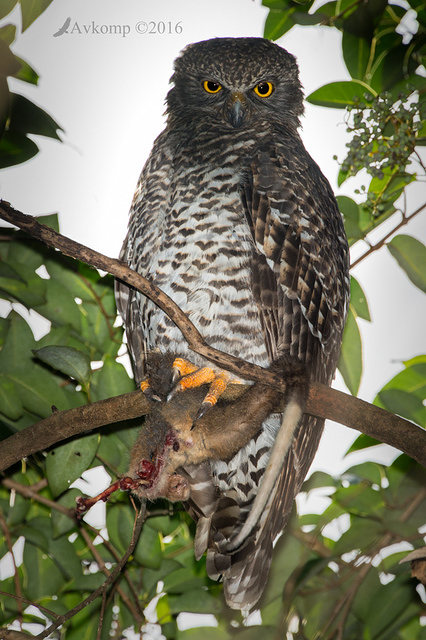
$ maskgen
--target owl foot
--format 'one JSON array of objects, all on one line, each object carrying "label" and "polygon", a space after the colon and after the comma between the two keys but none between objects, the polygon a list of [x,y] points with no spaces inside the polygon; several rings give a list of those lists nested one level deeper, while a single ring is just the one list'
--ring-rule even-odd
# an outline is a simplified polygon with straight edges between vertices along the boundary
[{"label": "owl foot", "polygon": [[140,388],[141,390],[148,398],[157,402],[161,402],[161,398],[156,394],[154,392],[152,388],[150,379],[151,378],[147,377],[140,383]]},{"label": "owl foot", "polygon": [[231,376],[229,373],[222,371],[218,374],[213,368],[207,367],[199,368],[192,363],[182,358],[176,358],[173,363],[173,381],[175,385],[167,398],[168,401],[178,392],[199,387],[204,384],[210,384],[209,390],[204,399],[197,413],[195,420],[199,419],[211,408],[216,404],[218,399],[222,394],[230,382],[240,382],[236,380],[231,380]]}]

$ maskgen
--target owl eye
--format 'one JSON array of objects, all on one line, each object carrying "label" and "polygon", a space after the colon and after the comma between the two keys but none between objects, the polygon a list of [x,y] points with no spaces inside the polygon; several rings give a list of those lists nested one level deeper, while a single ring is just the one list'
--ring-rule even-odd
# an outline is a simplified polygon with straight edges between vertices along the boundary
[{"label": "owl eye", "polygon": [[222,88],[222,86],[218,83],[214,81],[210,80],[205,80],[203,83],[203,88],[204,88],[206,92],[213,94],[218,93]]},{"label": "owl eye", "polygon": [[274,84],[268,81],[264,81],[257,84],[254,88],[255,93],[260,97],[265,98],[270,96],[273,92],[275,87]]}]

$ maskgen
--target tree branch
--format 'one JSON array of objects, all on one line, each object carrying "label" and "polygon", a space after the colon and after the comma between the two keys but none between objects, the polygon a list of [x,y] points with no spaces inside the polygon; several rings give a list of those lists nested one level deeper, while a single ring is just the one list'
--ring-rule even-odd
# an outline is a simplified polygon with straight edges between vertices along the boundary
[{"label": "tree branch", "polygon": [[377,250],[384,246],[388,239],[394,235],[399,229],[406,225],[410,221],[418,214],[423,211],[426,207],[426,202],[417,209],[414,212],[407,216],[403,214],[402,220],[390,231],[379,241],[374,245],[370,246],[368,250],[367,250],[351,264],[351,270],[355,267],[367,257],[372,253]]},{"label": "tree branch", "polygon": [[[36,219],[13,209],[8,203],[0,202],[0,217],[17,226],[48,245],[56,248],[66,255],[108,272],[139,290],[159,306],[178,326],[192,350],[218,365],[244,378],[264,383],[285,391],[285,381],[272,372],[215,349],[206,344],[200,333],[177,305],[155,285],[144,278],[119,261],[105,256],[67,238],[47,227],[38,223]],[[130,393],[66,411],[53,413],[50,417],[15,434],[2,442],[2,458],[0,464],[1,472],[22,458],[47,448],[63,440],[80,433],[117,422],[140,417],[150,411],[150,404],[142,393],[136,391]],[[315,382],[311,387],[305,413],[335,421],[399,449],[426,467],[426,431],[410,422],[363,401]]]}]

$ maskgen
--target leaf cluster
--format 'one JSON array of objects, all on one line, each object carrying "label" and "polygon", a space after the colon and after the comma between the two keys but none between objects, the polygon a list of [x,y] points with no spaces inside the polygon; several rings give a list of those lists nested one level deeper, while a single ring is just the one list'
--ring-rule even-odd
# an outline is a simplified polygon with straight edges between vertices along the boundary
[{"label": "leaf cluster", "polygon": [[[50,115],[23,95],[10,91],[8,83],[8,77],[15,78],[23,82],[34,85],[38,84],[39,76],[29,63],[10,50],[16,38],[16,26],[12,24],[7,24],[0,28],[0,169],[22,163],[34,157],[38,153],[39,148],[29,135],[44,136],[60,140],[58,132],[63,130]],[[48,6],[52,0],[6,0],[1,3],[0,12],[0,19],[5,17],[19,4],[21,10],[22,24],[22,31],[26,30]]]}]

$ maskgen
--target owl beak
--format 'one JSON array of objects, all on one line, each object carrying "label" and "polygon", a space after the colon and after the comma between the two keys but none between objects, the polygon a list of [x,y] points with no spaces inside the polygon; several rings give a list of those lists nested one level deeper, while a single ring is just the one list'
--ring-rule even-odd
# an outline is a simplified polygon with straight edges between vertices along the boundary
[{"label": "owl beak", "polygon": [[227,109],[227,116],[232,127],[236,128],[240,128],[245,120],[247,107],[247,102],[246,98],[243,93],[237,92],[233,92],[228,100]]}]

